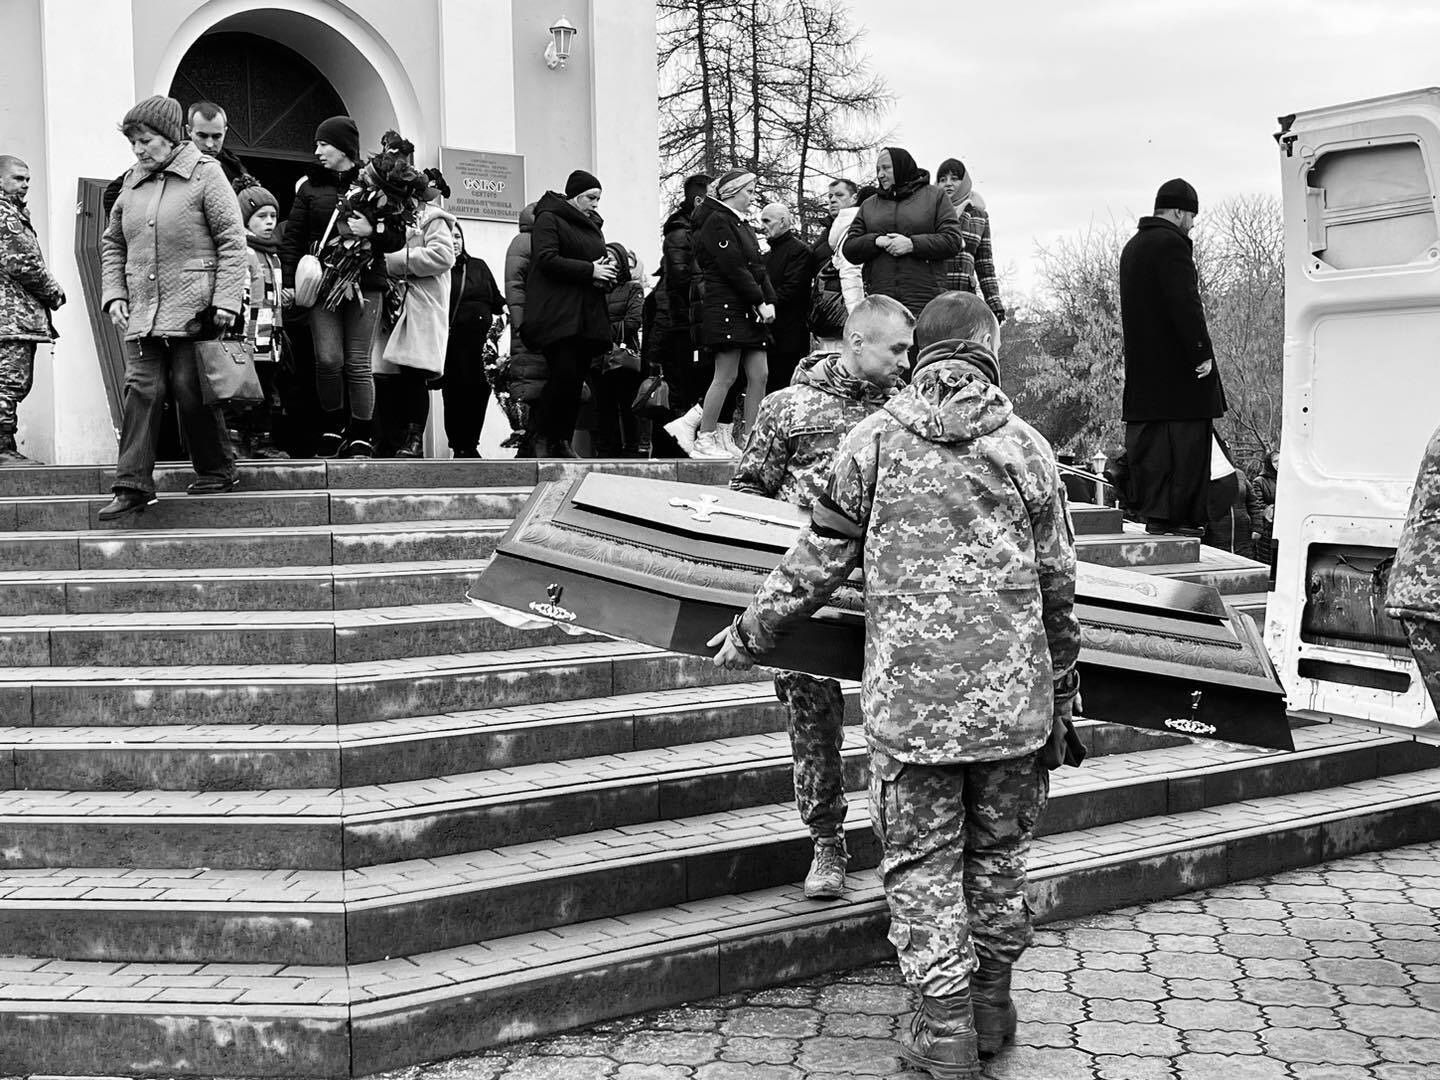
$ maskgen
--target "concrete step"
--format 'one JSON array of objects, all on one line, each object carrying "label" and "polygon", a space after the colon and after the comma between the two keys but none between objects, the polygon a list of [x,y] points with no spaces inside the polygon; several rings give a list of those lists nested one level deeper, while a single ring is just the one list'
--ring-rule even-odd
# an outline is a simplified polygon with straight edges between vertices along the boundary
[{"label": "concrete step", "polygon": [[173,569],[16,571],[0,575],[0,618],[35,615],[172,612],[299,611],[347,610],[449,602],[463,596],[489,563],[484,559],[305,567]]},{"label": "concrete step", "polygon": [[[561,837],[506,835],[505,846],[331,871],[278,875],[260,870],[134,870],[115,876],[78,869],[13,870],[0,874],[0,935],[20,954],[86,959],[219,962],[350,963],[407,955],[783,884],[804,877],[811,844],[793,804],[779,799],[657,819]],[[1397,742],[1318,728],[1305,729],[1297,753],[1278,755],[1195,746],[1109,757],[1056,775],[1040,835],[1096,828],[1131,818],[1217,807],[1247,798],[1272,797],[1419,767],[1396,752]],[[846,824],[853,870],[872,868],[880,857],[862,792],[854,791]],[[768,751],[774,761],[781,739],[705,748],[725,772],[724,751]],[[656,777],[684,774],[661,763]]]},{"label": "concrete step", "polygon": [[13,533],[0,544],[0,574],[31,571],[173,569],[285,567],[455,560],[473,561],[488,557],[508,525],[508,519],[463,521],[403,522],[248,530],[240,529],[108,530],[85,532]]},{"label": "concrete step", "polygon": [[248,665],[125,667],[20,667],[0,669],[0,714],[11,726],[112,727],[187,724],[273,724],[354,723],[550,701],[574,700],[673,688],[762,681],[763,670],[740,673],[719,670],[709,661],[621,641],[583,641],[498,651],[341,664],[260,663]]},{"label": "concrete step", "polygon": [[[343,525],[401,521],[406,522],[511,518],[529,496],[531,488],[513,488],[313,491],[300,490],[238,491],[212,496],[161,494],[157,503],[119,523],[117,530],[129,532],[181,528],[253,528]],[[105,495],[23,496],[0,501],[0,532],[87,531],[111,528],[97,516],[109,500]]]},{"label": "concrete step", "polygon": [[[141,727],[0,727],[0,789],[218,791],[312,788],[381,784],[677,746],[682,744],[786,731],[786,717],[768,682],[695,687],[342,725],[161,725]],[[1077,725],[1092,757],[1184,745],[1185,738],[1083,719]],[[859,723],[857,686],[844,689],[849,724]]]},{"label": "concrete step", "polygon": [[[40,958],[0,959],[7,989],[0,1003],[0,1074],[361,1076],[656,1008],[870,963],[893,954],[884,937],[888,919],[878,880],[869,871],[853,874],[846,899],[828,903],[805,901],[796,884],[731,894],[421,954],[348,965],[321,965],[80,962]],[[1440,835],[1440,770],[1433,769],[1292,795],[1256,798],[1216,808],[1173,813],[1051,835],[1037,840],[1031,857],[1030,899],[1040,922],[1066,919]]]},{"label": "concrete step", "polygon": [[[247,491],[282,490],[532,487],[541,480],[575,477],[587,471],[641,475],[684,482],[723,485],[734,471],[732,462],[709,462],[686,459],[564,461],[560,460],[394,459],[365,460],[295,460],[271,462],[247,461],[239,465],[240,489]],[[99,465],[6,467],[0,474],[0,500],[30,496],[89,495],[110,494],[114,468]],[[181,492],[196,477],[188,464],[164,463],[155,470],[156,487],[163,492]]]},{"label": "concrete step", "polygon": [[[333,790],[206,792],[119,791],[115,792],[0,791],[0,821],[9,836],[0,865],[11,868],[95,866],[342,869],[448,856],[606,829],[629,830],[648,823],[727,812],[790,799],[792,778],[788,739],[779,733],[430,779]],[[1269,794],[1440,764],[1440,753],[1421,753],[1381,736],[1320,725],[1297,732],[1297,753],[1228,752],[1208,744],[1101,758],[1093,769],[1062,778],[1086,792],[1081,804],[1049,819],[1075,828],[1164,809],[1208,805],[1263,791]],[[862,789],[868,762],[858,730],[850,729],[843,757],[848,791]]]},{"label": "concrete step", "polygon": [[398,658],[532,648],[594,638],[572,637],[558,627],[533,631],[517,630],[485,617],[456,591],[448,603],[334,611],[258,611],[70,614],[18,616],[0,622],[0,666],[137,667],[151,665],[210,665],[243,664],[268,656],[292,664],[347,663]]}]

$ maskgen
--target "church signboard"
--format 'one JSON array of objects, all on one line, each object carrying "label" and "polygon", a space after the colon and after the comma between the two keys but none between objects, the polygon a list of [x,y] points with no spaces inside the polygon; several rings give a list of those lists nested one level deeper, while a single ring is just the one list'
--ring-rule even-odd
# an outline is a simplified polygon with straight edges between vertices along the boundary
[{"label": "church signboard", "polygon": [[526,202],[525,194],[524,157],[520,155],[440,147],[440,167],[451,189],[451,196],[444,200],[445,208],[459,218],[516,223]]}]

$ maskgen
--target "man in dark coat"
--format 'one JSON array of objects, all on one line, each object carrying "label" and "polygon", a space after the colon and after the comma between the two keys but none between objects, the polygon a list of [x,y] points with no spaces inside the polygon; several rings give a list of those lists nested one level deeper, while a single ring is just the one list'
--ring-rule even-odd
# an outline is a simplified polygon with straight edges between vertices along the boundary
[{"label": "man in dark coat", "polygon": [[1125,357],[1124,417],[1126,452],[1130,475],[1125,501],[1147,524],[1147,532],[1201,536],[1206,521],[1213,420],[1226,412],[1226,402],[1200,298],[1190,232],[1199,209],[1195,189],[1182,179],[1168,180],[1157,192],[1154,216],[1140,218],[1137,233],[1122,251],[1119,278]]},{"label": "man in dark coat", "polygon": [[846,260],[862,265],[866,295],[886,294],[906,305],[917,318],[929,301],[944,291],[943,274],[946,262],[961,252],[964,240],[958,215],[942,189],[930,183],[929,172],[917,167],[912,156],[902,148],[890,147],[883,149],[876,163],[880,191],[863,202],[841,247]]},{"label": "man in dark coat", "polygon": [[811,287],[815,267],[813,251],[793,230],[793,220],[788,208],[778,203],[766,205],[761,215],[761,223],[769,243],[769,250],[765,256],[766,269],[776,296],[776,318],[770,329],[773,344],[768,353],[767,394],[789,386],[796,366],[810,351],[810,335],[808,321]]}]

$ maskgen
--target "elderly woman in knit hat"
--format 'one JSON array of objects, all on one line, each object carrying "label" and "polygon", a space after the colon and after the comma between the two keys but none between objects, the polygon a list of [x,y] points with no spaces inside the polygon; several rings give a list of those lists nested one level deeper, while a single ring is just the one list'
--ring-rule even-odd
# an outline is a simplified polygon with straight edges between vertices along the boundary
[{"label": "elderly woman in knit hat", "polygon": [[544,355],[548,369],[547,380],[540,399],[535,453],[537,457],[578,457],[571,444],[582,395],[583,380],[594,358],[611,347],[611,330],[606,295],[617,279],[618,271],[603,234],[603,222],[596,210],[603,192],[599,179],[583,169],[570,173],[563,194],[548,190],[537,203],[526,292],[524,321],[521,330],[525,344]]},{"label": "elderly woman in knit hat", "polygon": [[727,393],[743,368],[745,379],[744,429],[749,433],[766,390],[768,325],[775,320],[775,296],[754,230],[745,219],[754,201],[757,176],[742,169],[732,169],[717,179],[713,196],[708,196],[695,213],[693,247],[701,295],[697,340],[700,349],[714,352],[714,374],[703,400],[701,420],[691,457],[721,459],[739,456],[739,448],[726,431],[716,430]]},{"label": "elderly woman in knit hat", "polygon": [[197,478],[187,489],[190,494],[215,494],[235,488],[237,473],[221,410],[203,404],[194,345],[195,338],[231,328],[241,319],[247,272],[245,234],[236,197],[218,161],[201,153],[185,136],[182,107],[174,98],[155,96],[138,103],[125,114],[120,127],[137,159],[125,179],[102,239],[102,307],[128,341],[122,426],[113,500],[98,513],[106,522],[131,515],[156,501],[153,473],[168,386],[173,392],[177,411]]}]

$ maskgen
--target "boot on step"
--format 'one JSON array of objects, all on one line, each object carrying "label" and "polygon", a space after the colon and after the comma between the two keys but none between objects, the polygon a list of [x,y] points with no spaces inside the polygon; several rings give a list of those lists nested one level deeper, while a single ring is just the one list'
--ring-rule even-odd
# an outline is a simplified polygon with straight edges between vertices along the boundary
[{"label": "boot on step", "polygon": [[393,455],[397,458],[420,458],[424,457],[423,442],[424,426],[413,424],[406,426],[399,446]]}]

